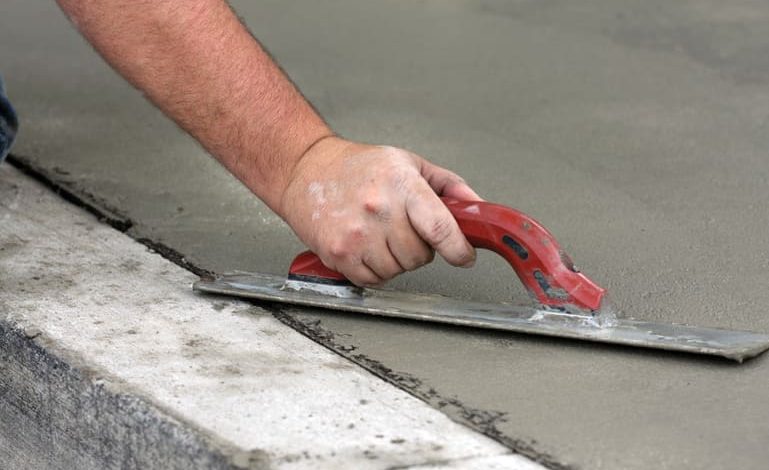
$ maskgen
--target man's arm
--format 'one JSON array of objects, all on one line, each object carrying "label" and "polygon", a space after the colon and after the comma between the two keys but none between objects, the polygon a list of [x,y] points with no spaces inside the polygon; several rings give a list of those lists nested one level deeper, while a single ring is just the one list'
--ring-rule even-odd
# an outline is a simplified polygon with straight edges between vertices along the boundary
[{"label": "man's arm", "polygon": [[166,114],[192,135],[215,157],[274,210],[278,209],[280,196],[295,163],[312,144],[332,132],[247,31],[223,0],[59,0],[60,5],[78,29],[116,70],[141,91]]},{"label": "man's arm", "polygon": [[476,255],[435,193],[471,200],[479,197],[456,175],[404,150],[360,144],[337,138],[237,18],[224,0],[57,0],[76,27],[119,73],[145,94],[159,108],[200,142],[205,148],[292,227],[296,234],[331,268],[340,271],[358,285],[374,285],[431,261],[433,248],[454,265],[470,265]]}]

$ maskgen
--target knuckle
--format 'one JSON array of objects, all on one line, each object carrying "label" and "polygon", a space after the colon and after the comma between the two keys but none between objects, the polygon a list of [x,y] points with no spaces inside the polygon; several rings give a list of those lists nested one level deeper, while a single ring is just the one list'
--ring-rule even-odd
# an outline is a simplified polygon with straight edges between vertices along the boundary
[{"label": "knuckle", "polygon": [[334,241],[330,243],[327,251],[331,257],[337,260],[355,264],[360,262],[360,249],[367,237],[367,231],[365,225],[361,224],[353,224],[343,227],[338,233]]},{"label": "knuckle", "polygon": [[379,252],[381,253],[369,253],[364,259],[364,263],[372,269],[373,273],[383,280],[385,281],[393,278],[404,271],[399,263],[388,253]]},{"label": "knuckle", "polygon": [[364,227],[360,226],[355,226],[350,228],[347,236],[347,238],[351,244],[357,244],[366,239],[366,231]]},{"label": "knuckle", "polygon": [[449,180],[449,182],[447,186],[456,186],[467,185],[466,181],[463,178],[456,175],[452,175],[454,176]]},{"label": "knuckle", "polygon": [[404,266],[409,270],[414,270],[426,265],[432,262],[434,258],[434,251],[430,249],[425,248],[424,250],[420,250],[414,254],[407,266]]},{"label": "knuckle", "polygon": [[386,200],[380,197],[372,197],[364,201],[363,205],[366,212],[379,218],[385,219],[389,219],[389,205]]},{"label": "knuckle", "polygon": [[380,278],[381,279],[377,281],[379,282],[373,283],[371,285],[372,287],[380,285],[394,278],[397,274],[383,273],[379,274]]},{"label": "knuckle", "polygon": [[357,273],[355,279],[351,279],[354,284],[365,287],[376,287],[381,285],[383,281],[377,277],[372,274],[362,273]]},{"label": "knuckle", "polygon": [[399,275],[404,272],[404,268],[396,261],[391,268],[386,274],[386,280],[392,279],[393,278]]},{"label": "knuckle", "polygon": [[435,254],[436,253],[432,250],[427,250],[427,251],[424,256],[420,259],[421,264],[419,265],[422,266],[430,263],[434,260]]},{"label": "knuckle", "polygon": [[457,184],[457,183],[461,184],[465,184],[466,183],[463,177],[449,170],[446,170],[447,174],[446,173],[446,178],[449,183]]},{"label": "knuckle", "polygon": [[373,194],[368,194],[363,197],[363,210],[368,214],[383,220],[390,220],[390,204],[386,197],[378,192]]},{"label": "knuckle", "polygon": [[419,260],[415,258],[413,258],[408,261],[403,263],[403,268],[407,271],[412,271],[420,267],[421,265]]},{"label": "knuckle", "polygon": [[346,246],[349,251],[352,247],[356,246],[362,241],[366,239],[366,228],[364,224],[356,223],[352,223],[343,228],[343,232],[341,238],[342,243]]},{"label": "knuckle", "polygon": [[364,210],[369,213],[375,214],[379,212],[381,209],[381,202],[375,199],[369,199],[365,201],[364,202]]},{"label": "knuckle", "polygon": [[453,229],[452,219],[445,217],[439,217],[430,222],[427,233],[427,241],[433,245],[439,245],[446,241],[451,236]]},{"label": "knuckle", "polygon": [[342,259],[347,257],[350,253],[350,248],[348,244],[340,242],[335,242],[330,245],[328,251],[329,255],[333,258],[338,259]]},{"label": "knuckle", "polygon": [[407,151],[400,149],[394,149],[384,155],[386,158],[381,161],[380,165],[377,169],[377,174],[380,179],[395,188],[401,188],[407,186],[410,181],[419,174],[416,166]]},{"label": "knuckle", "polygon": [[402,193],[407,191],[411,184],[412,179],[412,175],[405,171],[400,171],[392,175],[390,179],[393,188],[397,191]]}]

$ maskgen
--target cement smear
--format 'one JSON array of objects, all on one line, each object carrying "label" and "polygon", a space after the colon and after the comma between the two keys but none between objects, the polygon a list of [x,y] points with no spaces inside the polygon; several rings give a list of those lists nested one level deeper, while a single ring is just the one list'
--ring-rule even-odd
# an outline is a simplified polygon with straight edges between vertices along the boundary
[{"label": "cement smear", "polygon": [[[767,276],[769,265],[767,236],[769,187],[769,37],[769,6],[765,2],[503,1],[417,2],[331,0],[319,2],[234,2],[240,13],[337,131],[356,139],[407,147],[459,172],[487,199],[517,207],[547,225],[585,273],[609,289],[616,308],[628,317],[769,332]],[[320,312],[292,312],[294,320],[333,333],[337,350],[392,370],[400,384],[440,407],[449,400],[463,407],[443,407],[452,417],[474,423],[461,409],[483,410],[496,418],[486,430],[513,447],[552,456],[550,464],[589,468],[762,468],[769,457],[769,363],[762,357],[743,366],[685,356]],[[93,194],[134,221],[127,233],[172,247],[193,264],[214,271],[237,269],[282,273],[300,247],[288,228],[102,64],[49,3],[12,0],[1,5],[0,56],[8,88],[23,118],[17,153],[33,161],[73,192]],[[488,300],[526,297],[505,262],[484,252],[471,272],[437,264],[397,280],[394,287]]]}]

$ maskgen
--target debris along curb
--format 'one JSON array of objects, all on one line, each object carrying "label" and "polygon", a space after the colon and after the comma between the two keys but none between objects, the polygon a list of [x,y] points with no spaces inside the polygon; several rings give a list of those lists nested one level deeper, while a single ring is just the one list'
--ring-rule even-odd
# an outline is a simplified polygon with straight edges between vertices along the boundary
[{"label": "debris along curb", "polygon": [[197,296],[188,287],[196,277],[68,203],[6,164],[0,170],[0,268],[3,293],[0,321],[0,422],[0,460],[14,468],[389,468],[442,462],[452,468],[502,465],[506,468],[541,468],[488,438],[455,423],[436,410],[311,341],[252,304]]}]

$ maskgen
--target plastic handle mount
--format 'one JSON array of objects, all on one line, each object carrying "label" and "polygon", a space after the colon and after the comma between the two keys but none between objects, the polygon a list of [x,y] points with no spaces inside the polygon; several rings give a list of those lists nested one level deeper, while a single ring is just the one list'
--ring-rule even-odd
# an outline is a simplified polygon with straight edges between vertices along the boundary
[{"label": "plastic handle mount", "polygon": [[[576,307],[582,310],[599,310],[605,290],[575,269],[571,260],[561,249],[554,237],[540,224],[529,216],[509,207],[486,202],[460,201],[448,198],[442,198],[471,245],[496,252],[508,262],[530,294],[541,304],[553,308]],[[314,253],[307,251],[296,257],[289,270],[289,278],[328,284],[343,284],[348,282],[343,275],[326,267]]]}]

